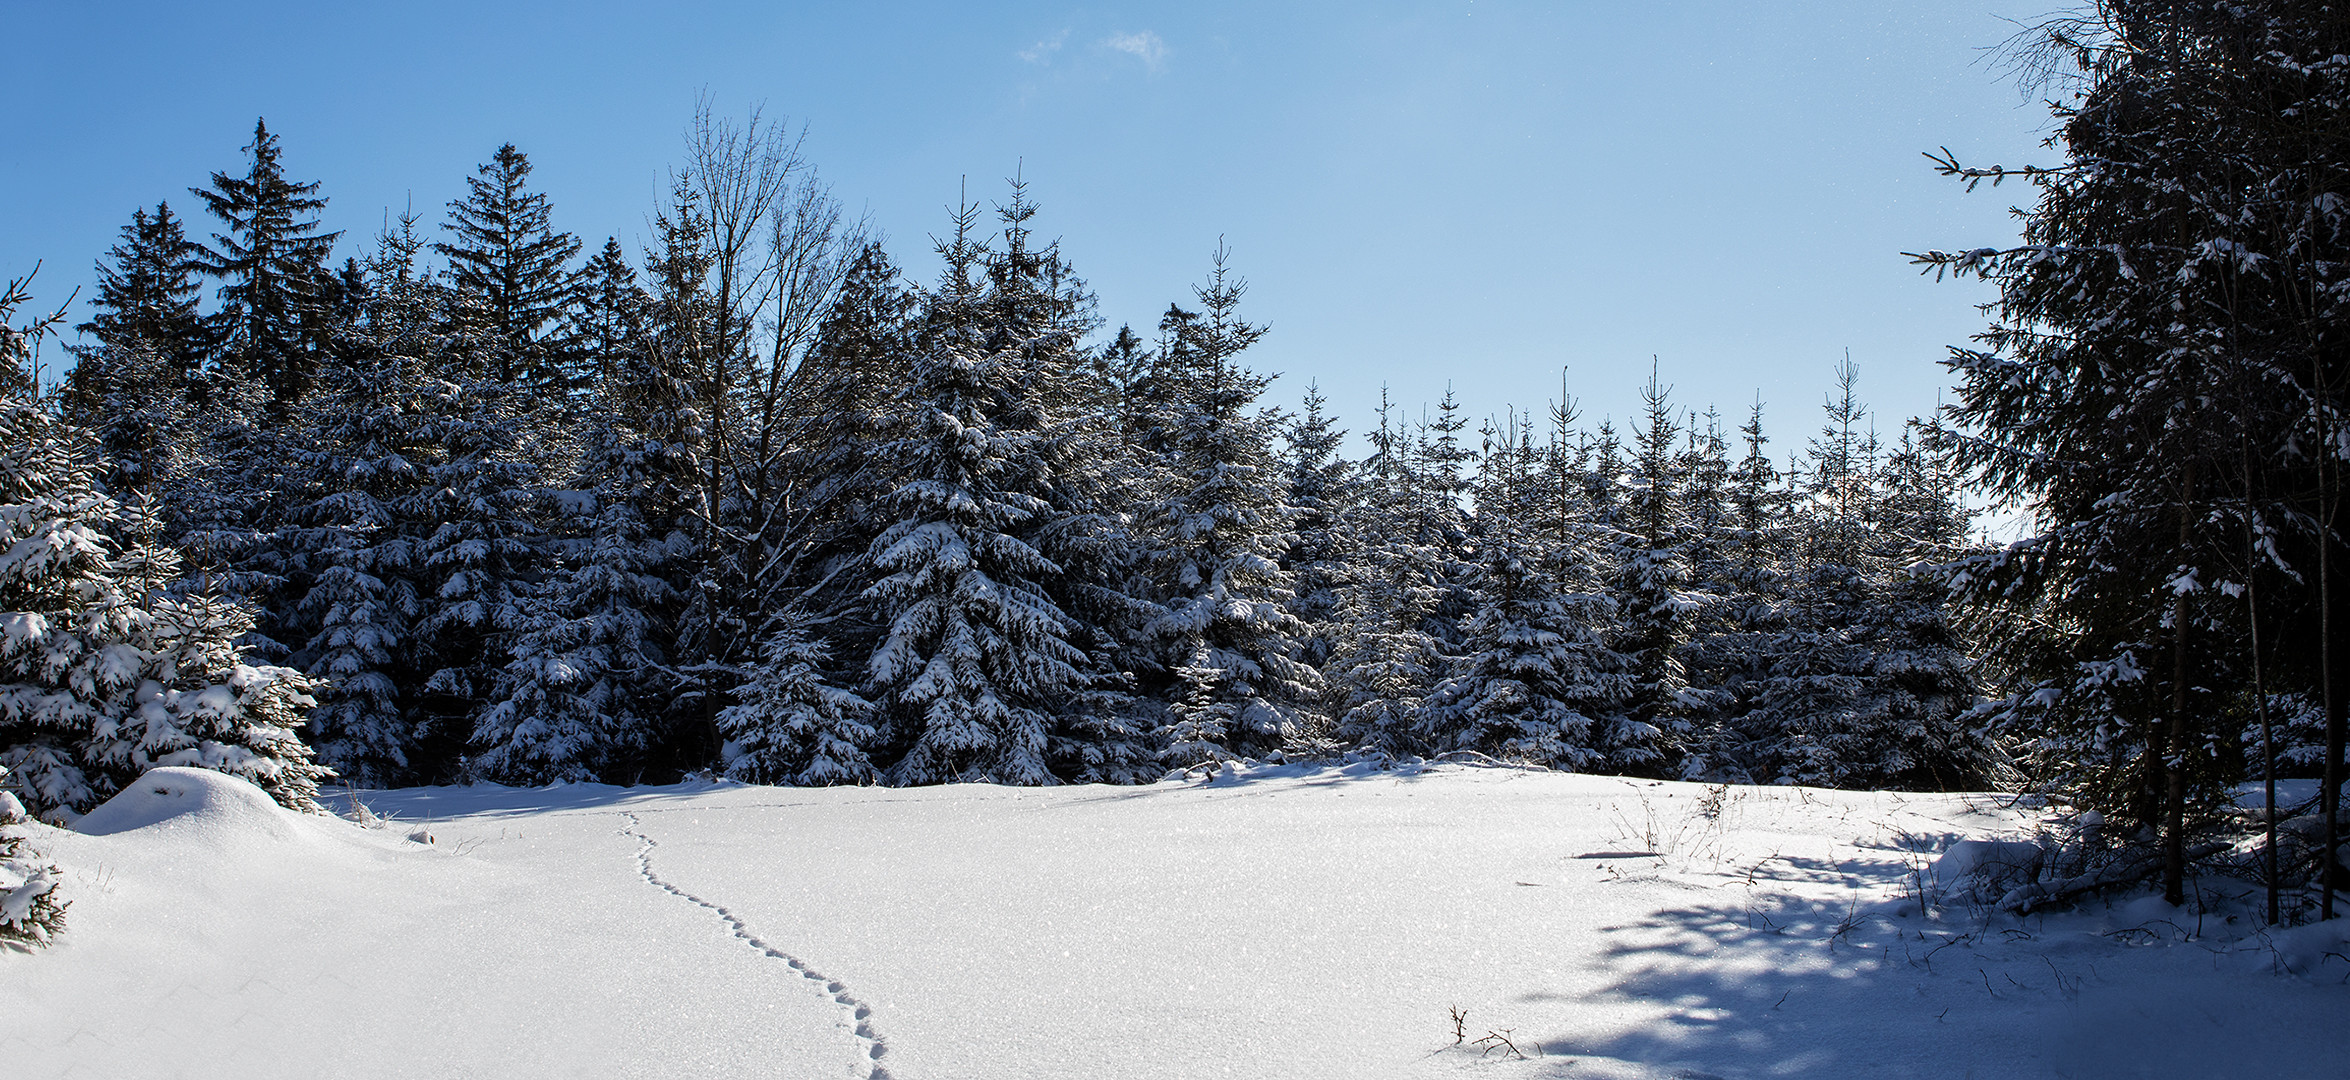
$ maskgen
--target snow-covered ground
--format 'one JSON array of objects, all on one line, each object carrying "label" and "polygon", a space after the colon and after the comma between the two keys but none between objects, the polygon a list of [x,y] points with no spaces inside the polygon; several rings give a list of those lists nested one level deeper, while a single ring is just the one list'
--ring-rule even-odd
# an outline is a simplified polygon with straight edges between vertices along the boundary
[{"label": "snow-covered ground", "polygon": [[379,826],[285,814],[240,781],[182,770],[159,771],[69,832],[35,827],[35,843],[66,869],[68,932],[47,950],[0,955],[0,1073],[10,1077],[829,1077],[960,1078],[1453,1077],[2337,1077],[2350,1039],[2350,954],[2337,924],[2261,935],[2222,883],[2200,882],[2210,913],[2144,901],[2016,921],[1961,902],[1921,915],[1917,870],[1955,840],[2020,837],[2030,820],[1994,798],[1731,788],[1453,766],[1385,770],[1286,767],[1138,788],[769,789],[743,786],[454,788],[362,793]]}]

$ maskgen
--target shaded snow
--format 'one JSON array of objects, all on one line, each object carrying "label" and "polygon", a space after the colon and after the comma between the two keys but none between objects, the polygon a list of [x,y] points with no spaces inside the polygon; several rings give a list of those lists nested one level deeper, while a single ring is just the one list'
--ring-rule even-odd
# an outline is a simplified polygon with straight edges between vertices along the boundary
[{"label": "shaded snow", "polygon": [[[2,957],[0,1054],[15,1076],[888,1076],[898,1080],[999,1077],[1933,1077],[2324,1076],[2350,1002],[2342,922],[2265,936],[2229,916],[2228,884],[2202,881],[2205,914],[2145,900],[2017,922],[1963,904],[1921,914],[1914,884],[1955,841],[2020,839],[2029,821],[1992,798],[1732,788],[1458,767],[1387,770],[1265,767],[1143,787],[775,789],[734,785],[422,789],[365,795],[391,829],[283,814],[215,783],[104,806],[84,821],[107,836],[37,828],[35,841],[68,870],[69,930],[51,951]],[[1497,1032],[1521,1049],[1453,1044],[1452,1008],[1464,1009],[1467,1041]]]}]

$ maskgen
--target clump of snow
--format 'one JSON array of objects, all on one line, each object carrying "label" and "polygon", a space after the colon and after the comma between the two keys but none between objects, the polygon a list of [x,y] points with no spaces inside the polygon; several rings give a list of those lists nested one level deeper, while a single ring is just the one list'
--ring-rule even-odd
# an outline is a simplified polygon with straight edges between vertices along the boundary
[{"label": "clump of snow", "polygon": [[1933,864],[1932,873],[1946,894],[1954,897],[1997,898],[2012,888],[2036,880],[2045,858],[2045,853],[2039,845],[2030,842],[1968,839],[1953,842]]},{"label": "clump of snow", "polygon": [[[2316,779],[2300,778],[2287,778],[2276,780],[2279,810],[2287,810],[2316,803],[2323,782]],[[2240,807],[2257,810],[2267,806],[2266,784],[2262,781],[2239,784],[2233,791],[2233,801]]]},{"label": "clump of snow", "polygon": [[21,929],[28,934],[36,930],[32,917],[36,902],[53,893],[59,882],[54,868],[30,860],[0,859],[0,933]]}]

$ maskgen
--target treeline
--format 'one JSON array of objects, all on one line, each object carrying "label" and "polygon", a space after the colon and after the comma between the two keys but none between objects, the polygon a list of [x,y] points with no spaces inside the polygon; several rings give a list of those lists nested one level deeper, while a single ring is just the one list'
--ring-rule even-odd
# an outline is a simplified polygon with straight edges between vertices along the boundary
[{"label": "treeline", "polygon": [[[316,698],[300,736],[321,762],[356,784],[659,780],[697,771],[792,784],[1140,781],[1203,762],[1304,753],[1472,754],[1585,771],[1854,786],[1967,788],[2000,778],[2004,759],[1969,714],[1981,694],[1930,567],[1964,553],[1958,479],[1907,430],[1882,442],[1844,370],[1821,430],[1782,462],[1768,444],[1759,407],[1739,426],[1676,406],[1655,379],[1629,426],[1583,425],[1570,404],[1472,426],[1449,397],[1416,421],[1383,406],[1359,462],[1316,392],[1293,413],[1268,407],[1243,355],[1260,336],[1223,254],[1150,333],[1102,333],[1092,297],[1015,182],[991,213],[964,206],[935,245],[944,270],[916,285],[839,208],[780,129],[704,115],[644,253],[557,230],[522,152],[503,146],[433,231],[411,214],[337,264],[317,184],[288,180],[276,135],[257,125],[243,168],[192,190],[212,233],[201,240],[168,202],[136,212],[107,256],[72,368],[19,426],[63,461],[19,480],[19,503],[67,482],[88,515],[94,559],[149,551],[141,595],[225,611],[242,662]],[[15,787],[42,813],[84,811],[158,754],[103,748],[102,720],[0,716]],[[79,694],[21,656],[13,678]],[[70,613],[62,592],[6,606]]]}]

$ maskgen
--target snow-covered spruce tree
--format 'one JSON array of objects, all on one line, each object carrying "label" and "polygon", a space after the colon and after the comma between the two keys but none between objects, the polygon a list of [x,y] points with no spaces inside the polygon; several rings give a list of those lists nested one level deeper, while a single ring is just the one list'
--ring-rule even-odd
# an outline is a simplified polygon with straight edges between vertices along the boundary
[{"label": "snow-covered spruce tree", "polygon": [[420,526],[415,551],[422,600],[413,631],[419,654],[431,670],[409,710],[434,771],[445,771],[479,738],[485,716],[497,704],[496,689],[521,631],[533,623],[524,602],[546,571],[540,545],[538,469],[527,457],[517,405],[505,386],[484,381],[434,381],[423,395],[437,458],[425,471],[429,483],[409,502],[404,515]]},{"label": "snow-covered spruce tree", "polygon": [[1727,438],[1719,412],[1712,408],[1685,415],[1679,465],[1680,486],[1675,495],[1683,522],[1682,549],[1691,601],[1680,658],[1689,686],[1689,705],[1682,715],[1688,726],[1682,740],[1683,758],[1676,772],[1687,778],[1713,774],[1713,750],[1724,742],[1729,717],[1737,712],[1735,692],[1715,677],[1707,662],[1713,651],[1713,638],[1732,631],[1726,602],[1734,588],[1731,564],[1736,552],[1735,513],[1729,490],[1731,470]]},{"label": "snow-covered spruce tree", "polygon": [[1690,730],[1689,715],[1704,703],[1690,688],[1683,650],[1699,600],[1690,590],[1686,509],[1681,500],[1683,460],[1677,451],[1681,432],[1666,390],[1653,372],[1643,391],[1644,414],[1628,470],[1622,477],[1597,476],[1595,483],[1624,485],[1620,525],[1614,530],[1610,589],[1620,615],[1611,635],[1611,646],[1630,660],[1632,679],[1625,714],[1599,736],[1613,770],[1642,775],[1675,775],[1680,768]]},{"label": "snow-covered spruce tree", "polygon": [[[250,609],[211,597],[172,592],[180,570],[176,553],[156,543],[153,516],[129,513],[97,487],[85,436],[21,399],[0,403],[0,550],[0,696],[0,758],[14,791],[41,817],[63,820],[79,815],[151,767],[205,767],[252,780],[289,808],[312,810],[316,781],[326,775],[294,733],[311,703],[311,680],[289,669],[245,663],[237,642],[253,627]],[[128,529],[137,531],[127,548],[115,539]]]},{"label": "snow-covered spruce tree", "polygon": [[712,352],[719,348],[721,305],[712,278],[714,240],[703,198],[685,178],[676,179],[669,204],[654,220],[659,243],[646,254],[647,328],[641,345],[606,383],[605,401],[633,437],[644,483],[632,498],[652,535],[669,537],[672,570],[667,575],[680,594],[672,657],[678,680],[665,711],[663,731],[647,758],[664,775],[708,766],[720,750],[714,719],[743,675],[743,660],[755,654],[755,626],[741,596],[727,596],[717,464],[723,457],[713,404]]},{"label": "snow-covered spruce tree", "polygon": [[1416,721],[1419,741],[1433,752],[1470,751],[1562,769],[1581,770],[1606,764],[1598,736],[1621,709],[1630,681],[1625,660],[1608,647],[1602,635],[1613,605],[1595,593],[1563,591],[1552,575],[1536,564],[1532,544],[1505,525],[1487,533],[1481,543],[1483,560],[1473,593],[1479,606],[1464,628],[1462,654],[1449,665],[1451,673],[1429,693]]},{"label": "snow-covered spruce tree", "polygon": [[866,664],[870,699],[881,709],[891,740],[907,749],[889,771],[892,781],[909,785],[975,779],[1020,784],[1050,783],[1046,743],[1054,710],[1086,687],[1089,657],[1071,638],[1078,630],[1043,584],[1061,570],[1028,540],[1052,506],[1034,492],[1051,488],[1046,431],[1024,376],[1023,340],[1007,340],[990,349],[980,311],[982,246],[969,235],[976,209],[959,212],[955,237],[938,245],[948,265],[903,397],[904,429],[885,452],[904,467],[905,478],[882,504],[893,521],[874,541],[869,554],[879,578],[864,594],[888,627]]},{"label": "snow-covered spruce tree", "polygon": [[1432,419],[1424,417],[1415,434],[1415,449],[1409,460],[1413,470],[1409,501],[1411,515],[1408,524],[1415,538],[1414,552],[1426,560],[1417,570],[1439,593],[1438,607],[1423,627],[1451,655],[1457,654],[1461,625],[1473,608],[1469,585],[1475,574],[1474,525],[1469,505],[1480,455],[1466,444],[1468,421],[1449,385]]},{"label": "snow-covered spruce tree", "polygon": [[413,515],[439,454],[424,406],[430,372],[441,366],[444,347],[439,314],[446,292],[415,269],[417,219],[411,214],[381,236],[367,265],[368,291],[361,312],[320,374],[321,389],[302,413],[305,436],[291,467],[300,501],[271,542],[286,553],[296,593],[279,628],[296,636],[293,664],[326,683],[309,738],[323,760],[355,783],[381,786],[422,780],[408,704],[428,673],[416,653],[415,627],[427,588],[416,552],[423,526]]},{"label": "snow-covered spruce tree", "polygon": [[1086,656],[1081,678],[1055,707],[1047,743],[1048,766],[1057,779],[1076,782],[1135,783],[1161,775],[1153,736],[1162,714],[1136,693],[1134,670],[1147,666],[1147,620],[1159,610],[1134,578],[1148,558],[1135,538],[1135,505],[1157,477],[1122,438],[1115,416],[1115,392],[1080,340],[1098,326],[1093,296],[1054,242],[1038,245],[1030,223],[1038,209],[1015,178],[1009,202],[998,206],[1002,246],[986,254],[981,323],[989,349],[1011,349],[1029,389],[1027,408],[1003,418],[1008,426],[1041,433],[1042,481],[1035,491],[1047,508],[1019,535],[1054,565],[1039,583],[1073,624],[1069,638]]},{"label": "snow-covered spruce tree", "polygon": [[0,766],[0,944],[44,945],[62,930],[66,903],[59,898],[60,871],[26,846],[29,836],[23,827],[28,819],[23,806],[8,790],[7,768]]},{"label": "snow-covered spruce tree", "polygon": [[[2049,23],[2041,55],[2078,77],[2055,110],[2064,164],[2043,170],[1970,169],[1946,159],[1943,170],[1969,184],[2023,175],[2039,189],[2019,246],[1920,254],[1929,268],[1983,276],[2000,288],[1994,323],[1971,349],[1953,350],[1958,462],[1995,496],[2036,509],[2036,534],[1969,565],[1963,580],[2006,686],[1992,720],[2033,741],[2036,778],[2066,787],[2117,822],[2112,834],[2160,841],[2167,898],[2183,898],[2187,837],[2225,807],[2231,770],[2208,726],[2248,678],[2242,600],[2218,590],[2241,557],[2241,521],[2226,510],[2265,502],[2261,517],[2307,523],[2334,520],[2340,492],[2342,397],[2350,382],[2333,339],[2342,319],[2344,144],[2328,136],[2345,118],[2345,70],[2331,58],[2350,52],[2350,24],[2330,5],[2163,1],[2095,4],[2086,17]],[[2279,537],[2271,581],[2300,579],[2302,587],[2263,590],[2263,619],[2277,619],[2264,676],[2320,693],[2341,679],[2340,534],[2309,523]],[[2333,748],[2342,746],[2344,697],[2337,687],[2328,717]]]},{"label": "snow-covered spruce tree", "polygon": [[1280,560],[1295,538],[1290,530],[1299,512],[1284,501],[1288,479],[1277,469],[1271,444],[1279,418],[1255,406],[1267,379],[1243,368],[1236,357],[1265,333],[1237,315],[1246,283],[1229,275],[1226,250],[1218,248],[1208,284],[1196,290],[1203,317],[1184,326],[1176,339],[1183,385],[1168,425],[1166,458],[1177,480],[1170,498],[1145,510],[1138,530],[1153,550],[1148,564],[1164,591],[1158,600],[1163,610],[1144,629],[1176,680],[1171,722],[1162,734],[1168,763],[1179,766],[1269,752],[1299,733],[1319,685],[1319,674],[1300,659],[1309,628],[1287,609],[1294,597]]},{"label": "snow-covered spruce tree", "polygon": [[1405,432],[1391,420],[1391,411],[1383,394],[1379,425],[1372,435],[1373,456],[1364,464],[1365,497],[1342,518],[1352,553],[1348,580],[1337,594],[1333,652],[1325,664],[1325,698],[1335,740],[1342,746],[1400,755],[1422,752],[1413,732],[1424,697],[1444,675],[1447,659],[1438,638],[1429,632],[1448,593],[1429,570],[1441,562],[1414,526],[1417,474],[1412,446]]},{"label": "snow-covered spruce tree", "polygon": [[1872,775],[1861,778],[1870,787],[1980,791],[2015,778],[2004,749],[1977,722],[1971,711],[1983,700],[1978,663],[1951,607],[1948,566],[1983,547],[1968,542],[1965,532],[1970,516],[1961,502],[1962,482],[1919,423],[1911,421],[1888,456],[1872,495],[1877,541],[1874,552],[1882,567],[1870,640],[1875,656],[1870,672],[1892,703],[1888,711],[1898,719],[1879,741],[1888,744]]},{"label": "snow-covered spruce tree", "polygon": [[[315,812],[317,782],[334,774],[314,762],[312,751],[297,734],[315,703],[316,681],[292,668],[248,663],[241,647],[256,622],[251,607],[204,592],[181,590],[182,568],[176,551],[160,543],[160,524],[141,505],[124,514],[117,531],[126,544],[109,568],[120,591],[113,610],[92,613],[117,627],[144,656],[127,694],[99,712],[83,754],[119,788],[150,769],[171,766],[205,768],[250,781],[286,808]],[[116,645],[93,659],[88,677],[94,689],[128,673],[114,667],[129,657]]]},{"label": "snow-covered spruce tree", "polygon": [[675,666],[675,630],[683,556],[693,549],[684,507],[692,504],[691,429],[680,422],[684,392],[659,364],[660,350],[650,336],[652,302],[613,243],[590,265],[589,287],[571,329],[586,367],[598,373],[583,406],[577,471],[566,490],[546,493],[544,532],[532,540],[546,578],[516,585],[510,653],[475,720],[472,737],[475,773],[511,782],[593,779],[628,783],[675,766],[652,761],[671,734],[679,676]]},{"label": "snow-covered spruce tree", "polygon": [[1928,569],[1956,557],[1963,520],[1954,483],[1907,438],[1896,461],[1885,461],[1854,392],[1855,370],[1847,363],[1838,368],[1838,392],[1826,402],[1827,424],[1811,445],[1780,627],[1765,638],[1765,669],[1751,682],[1749,708],[1737,725],[1745,740],[1741,758],[1760,779],[1820,786],[1944,790],[1982,785],[1994,777],[1996,757],[1961,715],[1975,704],[1971,663],[1942,613],[1942,580]]},{"label": "snow-covered spruce tree", "polygon": [[1880,454],[1877,437],[1855,393],[1855,370],[1849,361],[1838,364],[1838,392],[1825,400],[1826,424],[1811,442],[1800,478],[1785,602],[1779,607],[1779,627],[1763,641],[1760,670],[1749,685],[1738,756],[1757,778],[1796,784],[1845,787],[1883,751],[1868,736],[1889,720],[1868,676],[1873,657],[1862,625],[1872,619],[1879,577],[1890,569],[1872,557],[1876,542],[1868,512]]},{"label": "snow-covered spruce tree", "polygon": [[1350,578],[1344,519],[1360,495],[1355,465],[1339,455],[1346,435],[1326,409],[1327,402],[1316,385],[1309,385],[1301,411],[1285,427],[1283,464],[1288,477],[1286,501],[1300,512],[1292,528],[1297,539],[1283,554],[1282,567],[1291,575],[1294,597],[1291,609],[1308,628],[1303,658],[1318,668],[1330,658],[1340,589]]},{"label": "snow-covered spruce tree", "polygon": [[1709,571],[1705,576],[1712,593],[1700,616],[1702,631],[1687,650],[1689,665],[1709,694],[1707,736],[1694,746],[1683,770],[1686,775],[1745,782],[1759,778],[1744,752],[1768,746],[1749,744],[1742,718],[1753,708],[1789,615],[1786,569],[1790,541],[1789,496],[1768,453],[1759,399],[1740,431],[1742,454],[1727,475],[1724,491],[1726,536],[1710,545]]},{"label": "snow-covered spruce tree", "polygon": [[556,498],[563,538],[553,546],[560,563],[542,583],[523,586],[514,611],[511,656],[499,673],[472,733],[477,773],[509,782],[635,778],[643,774],[644,748],[661,732],[675,678],[668,650],[675,609],[675,589],[666,576],[675,562],[672,537],[652,536],[635,502],[648,485],[642,438],[622,429],[618,417],[604,411],[599,427],[588,435],[586,466],[579,487]]},{"label": "snow-covered spruce tree", "polygon": [[820,786],[871,784],[880,778],[867,752],[877,738],[871,703],[830,681],[824,671],[828,656],[823,642],[811,634],[803,616],[786,611],[762,645],[761,662],[739,694],[740,701],[719,713],[719,727],[726,740],[724,762],[727,775],[744,782]]}]

